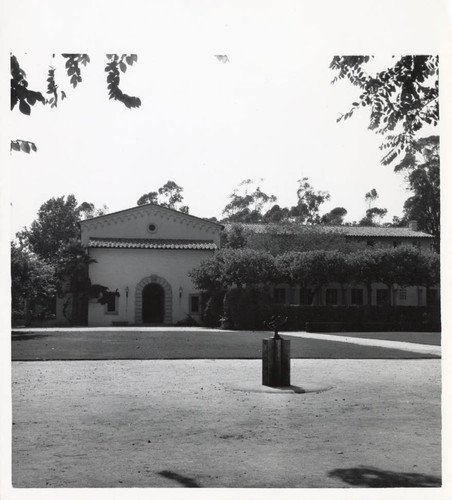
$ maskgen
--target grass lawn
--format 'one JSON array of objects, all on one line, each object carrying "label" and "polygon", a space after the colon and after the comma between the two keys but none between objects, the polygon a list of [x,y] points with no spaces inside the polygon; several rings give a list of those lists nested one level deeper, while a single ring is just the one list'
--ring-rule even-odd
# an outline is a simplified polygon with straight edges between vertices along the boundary
[{"label": "grass lawn", "polygon": [[[67,331],[39,331],[29,332],[13,331],[12,336],[12,360],[85,360],[118,359],[260,359],[262,355],[262,340],[271,336],[270,332],[239,332],[191,330],[187,331],[124,331],[120,329],[113,331],[96,330],[92,331],[81,330]],[[308,358],[337,359],[361,359],[434,358],[438,356],[372,346],[366,346],[325,340],[290,337],[292,359]],[[382,333],[383,338],[399,340],[399,334],[394,338]],[[354,336],[345,332],[343,336]],[[373,334],[361,334],[367,337]]]}]

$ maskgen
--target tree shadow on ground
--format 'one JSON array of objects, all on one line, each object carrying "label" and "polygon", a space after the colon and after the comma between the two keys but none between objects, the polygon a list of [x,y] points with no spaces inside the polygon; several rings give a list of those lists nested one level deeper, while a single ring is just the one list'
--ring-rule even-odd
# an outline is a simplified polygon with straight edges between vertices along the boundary
[{"label": "tree shadow on ground", "polygon": [[168,471],[164,471],[158,472],[158,474],[166,478],[174,480],[186,487],[200,487],[200,485],[194,480],[174,472]]},{"label": "tree shadow on ground", "polygon": [[11,337],[12,341],[21,341],[26,340],[41,339],[48,337],[48,335],[39,333],[40,334],[37,334],[33,332],[13,332]]},{"label": "tree shadow on ground", "polygon": [[329,476],[340,479],[346,483],[355,486],[375,488],[419,487],[441,487],[441,477],[415,473],[407,473],[387,471],[371,467],[356,467],[358,468],[340,469],[334,469],[328,473]]}]

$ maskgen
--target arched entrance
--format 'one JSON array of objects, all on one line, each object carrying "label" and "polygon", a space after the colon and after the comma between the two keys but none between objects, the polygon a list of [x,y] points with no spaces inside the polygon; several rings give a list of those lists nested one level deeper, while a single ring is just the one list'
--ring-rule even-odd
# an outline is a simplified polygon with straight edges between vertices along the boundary
[{"label": "arched entrance", "polygon": [[163,323],[164,319],[165,293],[163,287],[157,283],[150,283],[143,288],[142,295],[142,315],[144,324],[152,324]]},{"label": "arched entrance", "polygon": [[135,291],[135,324],[152,323],[162,323],[167,325],[172,324],[172,289],[169,283],[162,277],[155,275],[151,275],[142,279],[137,285]]}]

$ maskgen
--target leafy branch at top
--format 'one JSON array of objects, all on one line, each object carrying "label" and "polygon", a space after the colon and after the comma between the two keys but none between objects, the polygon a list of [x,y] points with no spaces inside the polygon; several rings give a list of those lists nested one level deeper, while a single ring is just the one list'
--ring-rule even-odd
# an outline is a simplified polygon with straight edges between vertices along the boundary
[{"label": "leafy branch at top", "polygon": [[393,65],[387,69],[372,75],[366,72],[365,65],[371,60],[371,56],[335,56],[329,67],[338,73],[333,80],[333,84],[343,79],[348,79],[352,85],[357,86],[362,92],[357,101],[352,103],[351,109],[346,113],[340,115],[337,121],[345,120],[353,115],[358,108],[369,107],[371,112],[370,117],[369,129],[385,137],[379,149],[388,150],[381,161],[385,165],[389,164],[403,152],[409,152],[413,149],[417,134],[424,125],[437,125],[439,118],[439,94],[438,71],[439,61],[437,56],[404,56],[396,59]]},{"label": "leafy branch at top", "polygon": [[[56,69],[51,66],[48,71],[46,92],[49,98],[45,98],[41,92],[29,89],[25,71],[21,67],[16,56],[11,53],[11,110],[18,106],[19,111],[26,115],[30,115],[32,106],[39,102],[52,108],[56,108],[60,99],[63,100],[67,97],[64,91],[60,90],[55,77]],[[119,87],[120,79],[120,72],[125,72],[127,68],[137,61],[137,54],[124,54],[120,56],[113,54],[109,54],[106,70],[108,74],[107,78],[109,97],[121,102],[128,108],[136,108],[141,106],[141,100],[137,97],[133,97],[123,93]],[[82,82],[81,65],[86,66],[90,61],[88,54],[60,54],[65,60],[65,68],[71,85],[75,88]],[[23,151],[27,153],[38,150],[33,142],[20,140],[11,140],[11,151]]]},{"label": "leafy branch at top", "polygon": [[132,66],[137,60],[137,54],[124,54],[120,56],[113,54],[107,54],[107,58],[109,61],[105,69],[108,74],[107,77],[107,85],[109,92],[109,98],[112,99],[118,100],[124,104],[128,108],[135,108],[141,106],[141,101],[138,97],[130,96],[122,92],[123,91],[119,88],[120,78],[120,72],[125,73],[127,69],[127,65]]},{"label": "leafy branch at top", "polygon": [[29,89],[25,71],[21,68],[17,59],[14,55],[11,55],[11,111],[18,103],[20,112],[26,115],[30,115],[31,111],[31,106],[34,106],[38,102],[45,104],[45,99],[41,93]]}]

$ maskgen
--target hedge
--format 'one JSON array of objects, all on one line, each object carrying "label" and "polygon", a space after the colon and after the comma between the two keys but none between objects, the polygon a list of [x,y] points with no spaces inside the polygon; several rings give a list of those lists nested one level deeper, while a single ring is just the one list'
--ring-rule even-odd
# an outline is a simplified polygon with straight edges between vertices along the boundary
[{"label": "hedge", "polygon": [[221,318],[227,318],[231,323],[230,327],[239,330],[265,330],[264,322],[270,320],[273,315],[279,315],[288,319],[282,330],[291,331],[391,331],[440,331],[440,310],[439,305],[434,307],[406,306],[320,306],[285,305],[275,304],[265,288],[237,288],[213,295],[207,300],[203,316],[203,322],[206,326],[219,327]]}]

